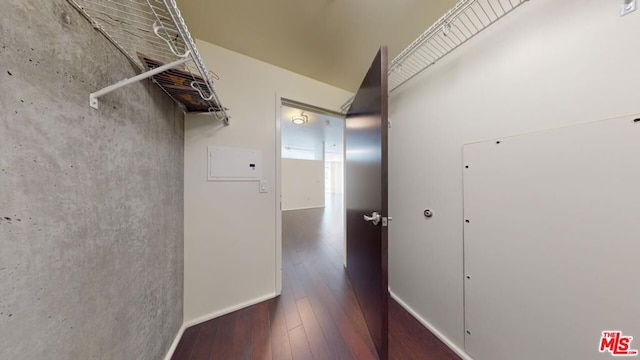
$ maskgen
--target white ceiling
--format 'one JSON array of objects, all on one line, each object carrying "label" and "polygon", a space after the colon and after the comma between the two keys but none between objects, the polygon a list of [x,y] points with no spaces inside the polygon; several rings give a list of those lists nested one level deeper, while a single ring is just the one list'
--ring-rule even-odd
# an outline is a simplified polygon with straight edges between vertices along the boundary
[{"label": "white ceiling", "polygon": [[193,36],[200,39],[252,57],[349,91],[356,91],[380,45],[388,45],[390,61],[455,4],[455,0],[241,0],[177,0],[178,5]]},{"label": "white ceiling", "polygon": [[296,150],[313,151],[324,142],[326,147],[326,151],[332,153],[343,153],[344,118],[339,117],[319,114],[311,112],[305,111],[304,115],[308,116],[308,123],[304,125],[296,125],[291,122],[293,115],[300,115],[303,111],[287,106],[282,106],[281,114],[282,126],[282,148],[290,147]]}]

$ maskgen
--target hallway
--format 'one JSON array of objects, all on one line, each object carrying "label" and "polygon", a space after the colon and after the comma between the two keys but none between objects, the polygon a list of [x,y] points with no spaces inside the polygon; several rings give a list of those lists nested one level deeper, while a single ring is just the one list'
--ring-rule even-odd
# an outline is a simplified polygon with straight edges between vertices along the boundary
[{"label": "hallway", "polygon": [[[326,209],[297,210],[283,212],[283,287],[282,296],[186,329],[172,360],[227,359],[353,359],[357,360],[377,359],[372,341],[343,267],[343,244],[341,230],[342,214],[335,198],[328,198]],[[390,342],[390,359],[454,360],[460,359],[395,302],[391,299],[389,312]]]}]

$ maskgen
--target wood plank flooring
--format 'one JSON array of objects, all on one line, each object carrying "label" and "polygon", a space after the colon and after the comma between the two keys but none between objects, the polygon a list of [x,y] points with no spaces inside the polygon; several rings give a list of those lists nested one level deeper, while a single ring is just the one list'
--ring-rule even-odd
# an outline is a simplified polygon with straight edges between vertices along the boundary
[{"label": "wood plank flooring", "polygon": [[[274,359],[357,360],[378,359],[375,349],[343,266],[342,216],[336,198],[328,197],[326,209],[283,211],[283,287],[281,296],[189,328],[185,332],[173,356],[172,360],[199,360]],[[390,358],[401,360],[460,360],[456,355],[394,301],[390,300],[389,318],[390,336]]]}]

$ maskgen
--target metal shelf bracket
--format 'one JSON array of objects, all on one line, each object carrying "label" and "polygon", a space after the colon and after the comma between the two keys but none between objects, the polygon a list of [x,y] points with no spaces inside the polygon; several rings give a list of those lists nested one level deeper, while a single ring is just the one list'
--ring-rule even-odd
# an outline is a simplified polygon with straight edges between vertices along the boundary
[{"label": "metal shelf bracket", "polygon": [[98,99],[103,96],[118,89],[128,85],[151,77],[155,75],[165,71],[184,64],[191,60],[188,52],[185,58],[176,61],[142,73],[134,77],[122,80],[114,84],[92,93],[89,96],[89,104],[92,108],[97,109],[99,103]]}]

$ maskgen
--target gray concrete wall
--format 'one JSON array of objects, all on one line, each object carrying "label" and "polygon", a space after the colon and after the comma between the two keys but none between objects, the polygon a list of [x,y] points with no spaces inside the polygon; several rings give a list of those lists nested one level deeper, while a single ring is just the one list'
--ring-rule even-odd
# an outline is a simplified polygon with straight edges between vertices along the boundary
[{"label": "gray concrete wall", "polygon": [[162,359],[182,323],[183,299],[183,115],[165,94],[149,82],[132,85],[102,99],[100,111],[87,106],[90,92],[136,73],[125,57],[97,32],[65,0],[1,0],[0,8],[0,359],[83,359]]}]

